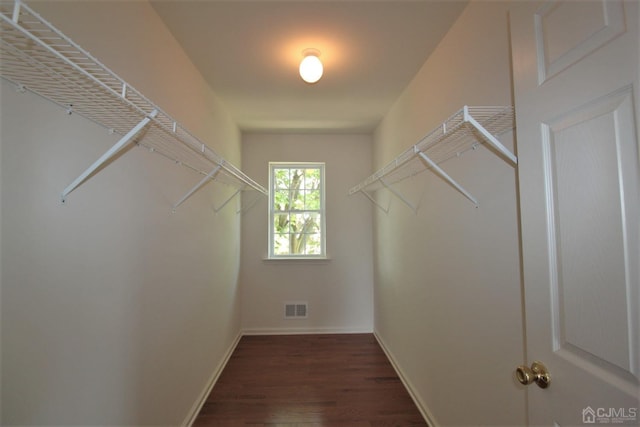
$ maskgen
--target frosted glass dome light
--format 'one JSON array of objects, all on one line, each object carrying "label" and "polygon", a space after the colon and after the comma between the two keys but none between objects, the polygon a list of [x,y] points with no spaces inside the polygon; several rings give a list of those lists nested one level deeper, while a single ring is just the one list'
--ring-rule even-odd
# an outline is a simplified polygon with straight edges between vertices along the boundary
[{"label": "frosted glass dome light", "polygon": [[323,73],[323,65],[318,57],[320,53],[314,49],[306,49],[303,53],[304,57],[300,64],[299,68],[299,72],[301,77],[305,82],[310,83],[315,83],[322,77]]}]

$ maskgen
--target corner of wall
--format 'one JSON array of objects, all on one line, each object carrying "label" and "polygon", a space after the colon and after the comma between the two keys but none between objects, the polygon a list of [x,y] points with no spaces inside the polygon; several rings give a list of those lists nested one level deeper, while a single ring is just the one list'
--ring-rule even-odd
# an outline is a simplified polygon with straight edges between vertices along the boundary
[{"label": "corner of wall", "polygon": [[191,427],[195,421],[204,404],[227,364],[239,342],[243,335],[241,331],[240,331],[225,353],[223,357],[213,371],[200,394],[187,414],[184,420],[180,425],[186,427]]},{"label": "corner of wall", "polygon": [[377,330],[374,330],[374,335],[378,343],[389,360],[401,381],[407,390],[410,396],[423,417],[427,422],[430,427],[439,427],[440,425],[421,397],[418,391],[413,384],[409,376],[405,374],[401,367]]}]

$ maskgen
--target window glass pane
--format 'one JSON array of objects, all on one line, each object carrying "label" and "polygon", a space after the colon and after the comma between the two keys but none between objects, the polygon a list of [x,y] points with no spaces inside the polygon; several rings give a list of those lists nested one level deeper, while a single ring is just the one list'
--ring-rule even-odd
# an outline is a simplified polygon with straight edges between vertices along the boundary
[{"label": "window glass pane", "polygon": [[305,210],[320,210],[320,190],[307,190],[305,194]]},{"label": "window glass pane", "polygon": [[310,255],[316,255],[321,254],[321,237],[320,233],[308,234],[305,241],[305,254]]},{"label": "window glass pane", "polygon": [[302,233],[305,227],[305,215],[303,214],[291,214],[290,217],[290,231],[293,233]]},{"label": "window glass pane", "polygon": [[304,190],[291,190],[291,203],[292,201],[291,209],[294,210],[304,210],[305,208],[305,200],[304,202],[305,197]]},{"label": "window glass pane", "polygon": [[289,215],[287,214],[278,214],[274,215],[274,231],[277,233],[288,233],[289,231]]},{"label": "window glass pane", "polygon": [[320,215],[315,213],[305,213],[304,216],[305,226],[302,232],[307,233],[318,233],[320,230]]},{"label": "window glass pane", "polygon": [[290,184],[289,173],[289,168],[275,168],[274,171],[274,180],[276,188],[289,188]]},{"label": "window glass pane", "polygon": [[324,220],[322,216],[323,209],[322,202],[323,198],[322,187],[323,167],[318,164],[300,165],[274,164],[271,169],[271,240],[270,255],[279,256],[311,256],[324,255]]},{"label": "window glass pane", "polygon": [[276,234],[274,237],[274,254],[279,255],[290,255],[290,249],[289,234]]},{"label": "window glass pane", "polygon": [[306,240],[299,235],[291,235],[290,246],[290,254],[295,255],[299,255],[304,254],[304,240]]},{"label": "window glass pane", "polygon": [[320,184],[320,168],[315,168],[311,169],[305,169],[305,189],[318,189]]},{"label": "window glass pane", "polygon": [[300,189],[303,188],[304,176],[304,170],[302,169],[291,169],[290,172],[290,184],[289,188],[295,191]]},{"label": "window glass pane", "polygon": [[279,211],[288,211],[290,207],[290,195],[289,190],[274,190],[274,210]]},{"label": "window glass pane", "polygon": [[292,254],[303,254],[308,253],[305,249],[308,240],[310,236],[315,236],[315,234],[319,228],[318,224],[319,216],[316,214],[306,214],[291,214],[291,221],[290,228],[291,232],[290,241]]}]

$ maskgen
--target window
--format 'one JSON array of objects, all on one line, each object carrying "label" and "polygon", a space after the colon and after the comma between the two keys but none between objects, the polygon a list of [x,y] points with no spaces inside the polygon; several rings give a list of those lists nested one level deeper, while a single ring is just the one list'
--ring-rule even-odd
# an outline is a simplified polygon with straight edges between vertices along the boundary
[{"label": "window", "polygon": [[322,258],[326,257],[325,243],[324,163],[270,163],[269,254],[269,258]]}]

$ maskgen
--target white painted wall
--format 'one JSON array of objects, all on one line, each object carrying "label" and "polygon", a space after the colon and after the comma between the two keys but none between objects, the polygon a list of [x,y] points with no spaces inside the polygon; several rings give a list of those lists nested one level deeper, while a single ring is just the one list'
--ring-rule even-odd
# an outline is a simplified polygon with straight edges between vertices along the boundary
[{"label": "white painted wall", "polygon": [[[63,110],[30,93],[19,94],[5,80],[1,85],[1,241],[2,425],[178,425],[183,423],[240,331],[238,278],[240,242],[240,218],[231,208],[214,215],[210,204],[222,202],[234,190],[211,183],[171,215],[171,207],[201,176],[136,146],[72,193],[66,207],[59,204],[60,191],[117,140],[104,129],[76,115],[67,116]],[[240,163],[240,137],[238,129],[147,2],[52,2],[32,5],[56,25],[232,162]]]},{"label": "white painted wall", "polygon": [[[443,168],[479,200],[479,209],[430,171],[397,186],[410,199],[421,203],[417,215],[394,198],[388,216],[377,210],[375,218],[375,329],[409,383],[424,410],[429,413],[434,425],[521,425],[525,423],[523,391],[514,384],[512,373],[515,366],[523,361],[523,334],[515,168],[485,148],[481,148],[442,164]],[[377,167],[384,165],[464,105],[512,105],[507,2],[471,2],[377,129],[374,138],[374,157]],[[512,135],[501,138],[511,148]],[[387,193],[377,195],[387,200]]]},{"label": "white painted wall", "polygon": [[[268,251],[268,199],[264,197],[244,214],[242,222],[242,260],[241,273],[243,330],[248,333],[333,332],[360,332],[373,330],[372,210],[365,198],[347,196],[348,189],[371,171],[371,137],[367,135],[247,134],[242,137],[242,161],[244,170],[260,182],[268,183],[268,161],[312,162],[325,162],[327,243],[328,261],[265,261]],[[283,301],[307,301],[309,305],[308,319],[284,320]]]},{"label": "white painted wall", "polygon": [[[3,388],[2,357],[3,352],[2,335],[2,326],[3,321],[2,306],[2,288],[3,290],[2,281],[3,274],[2,263],[2,227],[3,223],[2,218],[2,199],[1,195],[3,194],[2,155],[2,146],[1,141],[2,135],[0,129],[0,425],[2,424],[3,402],[2,392]],[[0,126],[2,123],[2,104],[0,101]],[[0,90],[0,99],[2,95],[1,88]]]}]

